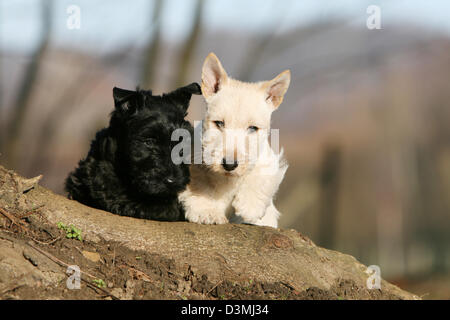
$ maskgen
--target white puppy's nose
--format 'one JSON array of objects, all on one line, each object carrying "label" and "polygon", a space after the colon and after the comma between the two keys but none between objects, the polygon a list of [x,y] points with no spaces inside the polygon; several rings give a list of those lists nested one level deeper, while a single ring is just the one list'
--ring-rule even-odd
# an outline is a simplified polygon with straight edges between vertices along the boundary
[{"label": "white puppy's nose", "polygon": [[222,165],[225,170],[228,171],[233,171],[237,166],[238,168],[238,162],[236,160],[230,161],[228,161],[224,158],[222,161]]}]

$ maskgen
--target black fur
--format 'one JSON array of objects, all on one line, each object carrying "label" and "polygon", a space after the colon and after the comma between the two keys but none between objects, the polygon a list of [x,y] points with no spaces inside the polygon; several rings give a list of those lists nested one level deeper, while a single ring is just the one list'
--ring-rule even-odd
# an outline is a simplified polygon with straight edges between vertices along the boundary
[{"label": "black fur", "polygon": [[196,82],[161,96],[153,96],[151,91],[130,91],[117,88],[113,89],[115,108],[111,115],[109,127],[98,131],[86,158],[80,161],[78,166],[66,179],[66,190],[71,198],[86,205],[121,215],[148,219],[170,221],[184,220],[184,211],[177,199],[177,194],[185,188],[189,181],[189,173],[188,164],[175,165],[171,159],[171,149],[177,142],[171,141],[171,133],[178,128],[188,129],[192,135],[193,129],[190,123],[184,119],[192,94],[201,94],[201,89]]}]

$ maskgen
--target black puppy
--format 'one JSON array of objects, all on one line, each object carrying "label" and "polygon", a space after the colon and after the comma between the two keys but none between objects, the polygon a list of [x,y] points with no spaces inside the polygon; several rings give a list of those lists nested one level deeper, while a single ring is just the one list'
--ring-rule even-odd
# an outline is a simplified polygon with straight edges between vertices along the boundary
[{"label": "black puppy", "polygon": [[192,94],[201,94],[201,88],[196,82],[161,96],[153,96],[151,91],[130,91],[117,88],[113,89],[115,108],[111,115],[109,127],[98,131],[86,158],[80,161],[78,166],[66,179],[66,190],[69,194],[69,198],[76,200],[86,205],[121,215],[148,219],[168,221],[184,220],[184,211],[177,199],[177,194],[185,188],[190,179],[188,164],[175,165],[171,158],[172,147],[179,142],[171,141],[172,132],[179,128],[188,130],[192,136],[193,128],[185,118]]}]

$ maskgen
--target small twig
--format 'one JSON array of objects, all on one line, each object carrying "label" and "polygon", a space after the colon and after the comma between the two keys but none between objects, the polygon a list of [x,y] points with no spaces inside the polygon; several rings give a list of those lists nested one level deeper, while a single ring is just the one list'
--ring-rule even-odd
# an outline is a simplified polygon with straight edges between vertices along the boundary
[{"label": "small twig", "polygon": [[294,286],[290,283],[289,282],[281,281],[280,283],[282,284],[288,288],[294,291],[300,292],[299,291],[295,286]]},{"label": "small twig", "polygon": [[55,238],[55,234],[54,236],[47,228],[42,228],[43,231],[53,238]]},{"label": "small twig", "polygon": [[[32,240],[37,243],[43,245],[48,245],[52,244],[57,241],[62,237],[60,236],[47,242],[43,242],[34,238],[28,234],[25,236],[27,236]],[[2,232],[13,234],[17,234],[16,233],[8,230],[6,230],[2,228]],[[13,240],[7,239],[7,240],[11,241],[15,241]],[[2,237],[0,236],[0,238],[4,238]],[[5,237],[4,239],[6,239]]]},{"label": "small twig", "polygon": [[[69,264],[65,263],[49,253],[37,247],[30,242],[27,242],[27,244],[48,258],[61,266],[68,268],[69,266]],[[94,279],[96,279],[98,278],[88,273],[81,271],[81,273],[86,275]]]},{"label": "small twig", "polygon": [[[37,247],[30,242],[26,243],[34,249],[42,254],[48,258],[61,266],[68,268],[69,266],[68,264],[60,260],[49,253]],[[121,300],[119,298],[110,293],[106,290],[100,287],[96,286],[97,287],[95,288],[100,290],[109,296],[113,299],[117,300]],[[82,271],[80,271],[81,273],[90,277],[94,279],[98,279],[98,277],[93,276],[86,272]],[[92,285],[89,281],[82,279],[81,280],[89,284],[90,285]]]},{"label": "small twig", "polygon": [[32,237],[30,237],[32,240],[39,244],[44,245],[48,245],[52,244],[62,238],[61,237],[61,236],[58,237],[48,242],[42,242]]},{"label": "small twig", "polygon": [[11,223],[17,225],[23,232],[28,233],[28,231],[24,222],[21,221],[16,219],[13,215],[9,213],[5,210],[2,208],[0,208],[0,213],[11,221]]},{"label": "small twig", "polygon": [[24,225],[25,224],[21,221],[16,219],[12,214],[8,213],[5,209],[1,208],[0,209],[0,213],[4,215],[7,218],[13,223],[19,226],[23,227]]},{"label": "small twig", "polygon": [[209,294],[222,283],[223,283],[224,280],[221,280],[213,286],[207,293],[208,294]]},{"label": "small twig", "polygon": [[154,282],[153,281],[150,276],[145,273],[142,271],[134,267],[126,265],[127,264],[123,264],[118,267],[125,267],[132,271],[133,272],[134,272],[136,276],[141,276],[145,282],[145,280],[146,280],[150,282]]},{"label": "small twig", "polygon": [[95,290],[97,290],[97,289],[103,292],[106,296],[110,296],[113,300],[120,300],[119,298],[110,293],[106,290],[100,287],[93,284],[87,280],[83,279],[81,279],[82,281],[86,283],[86,285]]},{"label": "small twig", "polygon": [[[40,253],[59,265],[68,269],[69,265],[68,264],[60,260],[54,256],[47,252],[37,247],[31,242],[27,242],[28,245]],[[94,285],[89,281],[85,279],[81,278],[82,281],[86,283],[90,287],[94,289],[102,291],[105,295],[109,296],[115,300],[120,300],[120,299],[106,290],[100,287]],[[1,292],[0,295],[1,296],[8,292],[16,289],[22,285],[11,287]],[[31,239],[36,242],[42,244],[49,244],[57,241],[60,237],[57,238],[48,243],[44,243],[32,238]],[[3,234],[0,238],[11,241],[16,240]],[[80,271],[81,273],[94,279],[98,279],[98,278],[86,272]],[[6,230],[2,230],[4,232],[15,234],[14,233]]]},{"label": "small twig", "polygon": [[81,249],[75,246],[75,250],[76,248],[80,253],[81,254],[83,255],[83,253]]}]

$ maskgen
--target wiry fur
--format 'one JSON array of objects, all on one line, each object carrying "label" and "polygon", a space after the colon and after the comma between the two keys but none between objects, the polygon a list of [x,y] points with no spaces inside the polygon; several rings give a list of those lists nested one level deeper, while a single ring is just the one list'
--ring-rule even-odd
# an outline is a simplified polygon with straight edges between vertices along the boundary
[{"label": "wiry fur", "polygon": [[[185,206],[187,220],[198,223],[213,224],[221,224],[230,221],[277,227],[279,214],[273,203],[273,198],[287,170],[287,164],[281,153],[277,154],[271,149],[268,141],[270,129],[271,114],[281,103],[290,81],[290,71],[285,71],[272,80],[258,83],[247,83],[232,79],[226,73],[217,57],[212,52],[204,62],[202,73],[202,92],[207,104],[207,110],[203,125],[202,150],[204,158],[209,155],[210,162],[191,166],[191,181],[186,190],[178,196]],[[223,160],[235,159],[239,165],[233,170],[227,172],[222,164]],[[259,147],[259,154],[249,152],[252,138]],[[215,121],[222,121],[225,126],[219,127]],[[250,127],[257,127],[258,131],[251,131]],[[235,141],[231,148],[227,141]]]},{"label": "wiry fur", "polygon": [[161,96],[153,96],[151,91],[130,91],[117,88],[113,90],[115,109],[112,113],[109,126],[97,133],[86,158],[80,161],[78,167],[67,178],[66,187],[69,197],[86,205],[121,215],[148,219],[174,221],[184,219],[184,211],[177,199],[177,194],[184,190],[189,181],[189,170],[187,164],[175,165],[171,159],[171,149],[177,142],[171,141],[172,132],[181,127],[192,132],[193,128],[185,119],[186,113],[192,94],[201,94],[200,86],[194,83]]}]

